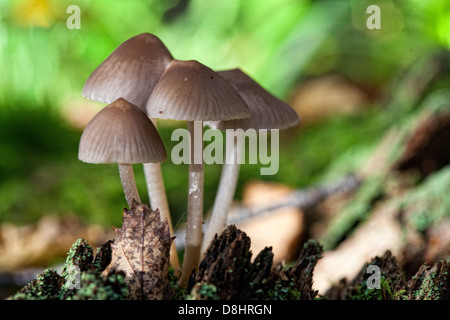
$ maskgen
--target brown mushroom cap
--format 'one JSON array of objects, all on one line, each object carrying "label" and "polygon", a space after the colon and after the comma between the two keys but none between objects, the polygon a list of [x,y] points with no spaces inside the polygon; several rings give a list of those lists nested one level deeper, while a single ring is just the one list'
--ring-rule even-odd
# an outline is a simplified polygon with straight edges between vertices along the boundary
[{"label": "brown mushroom cap", "polygon": [[256,130],[265,129],[283,129],[294,126],[301,120],[296,112],[286,103],[272,95],[251,78],[245,73],[239,69],[234,69],[217,72],[233,86],[245,101],[249,107],[251,114],[250,118],[225,121],[207,122],[207,124],[213,128],[224,130],[227,129],[241,129],[246,130],[252,128]]},{"label": "brown mushroom cap", "polygon": [[208,67],[194,60],[188,61],[173,60],[169,65],[156,85],[146,105],[146,112],[149,117],[154,118],[195,121],[217,120],[228,119],[239,119],[249,117],[250,113],[248,107],[245,102],[231,85],[217,73]]},{"label": "brown mushroom cap", "polygon": [[82,90],[82,95],[89,99],[106,103],[110,103],[121,97],[141,108],[144,108],[147,100],[156,83],[173,57],[160,39],[154,35],[147,33],[143,33],[127,40],[117,47],[96,69],[88,78]]},{"label": "brown mushroom cap", "polygon": [[156,129],[151,121],[141,109],[125,100],[120,98],[98,112],[85,128],[80,141],[79,150],[79,159],[84,162],[93,163],[112,163],[129,164],[138,163],[161,162],[165,161],[167,156],[163,143]]}]

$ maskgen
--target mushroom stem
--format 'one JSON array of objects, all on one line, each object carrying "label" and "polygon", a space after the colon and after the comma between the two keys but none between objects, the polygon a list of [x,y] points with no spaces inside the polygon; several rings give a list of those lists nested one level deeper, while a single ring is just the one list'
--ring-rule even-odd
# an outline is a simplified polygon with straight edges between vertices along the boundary
[{"label": "mushroom stem", "polygon": [[238,161],[238,156],[240,155],[242,148],[242,143],[241,139],[237,139],[233,145],[230,152],[226,154],[226,160],[223,165],[218,189],[206,232],[203,241],[201,252],[204,254],[206,251],[215,234],[220,234],[226,226],[227,218],[231,207],[235,192],[239,175],[240,165]]},{"label": "mushroom stem", "polygon": [[190,136],[190,153],[189,176],[189,188],[188,197],[187,220],[186,241],[184,258],[180,283],[181,287],[186,287],[192,271],[198,268],[200,257],[200,252],[202,241],[203,207],[204,166],[203,163],[203,126],[202,121],[188,121],[188,129]]},{"label": "mushroom stem", "polygon": [[141,200],[136,186],[132,164],[122,164],[118,163],[120,178],[127,202],[131,209],[133,199],[141,203]]},{"label": "mushroom stem", "polygon": [[[169,227],[170,234],[173,235],[173,226],[166,192],[160,162],[156,163],[145,163],[143,164],[145,179],[146,181],[149,199],[152,210],[159,209],[161,220],[167,219]],[[170,250],[170,262],[175,271],[178,276],[180,271],[180,263],[175,243],[173,240]],[[157,127],[156,119],[150,118],[155,127]]]},{"label": "mushroom stem", "polygon": [[[174,234],[173,229],[168,202],[165,190],[160,163],[144,163],[143,165],[146,182],[151,206],[152,210],[158,209],[160,213],[161,220],[167,219],[170,233],[172,235]],[[175,242],[172,242],[170,253],[170,262],[176,273],[180,273],[180,264],[177,252],[175,245]]]}]

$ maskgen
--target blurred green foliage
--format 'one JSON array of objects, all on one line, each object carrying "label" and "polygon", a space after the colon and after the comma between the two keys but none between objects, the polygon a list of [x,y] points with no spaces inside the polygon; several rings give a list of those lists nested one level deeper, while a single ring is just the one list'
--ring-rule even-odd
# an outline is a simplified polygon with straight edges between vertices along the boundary
[{"label": "blurred green foliage", "polygon": [[[82,130],[68,124],[60,114],[72,105],[68,102],[83,100],[81,90],[87,77],[120,43],[139,33],[150,32],[161,38],[177,59],[196,59],[216,70],[240,67],[278,97],[287,100],[298,83],[310,77],[333,72],[341,73],[375,98],[392,94],[392,85],[402,73],[410,68],[423,56],[450,47],[450,2],[446,0],[369,1],[382,7],[383,29],[370,31],[364,26],[368,1],[256,0],[145,0],[123,1],[89,0],[7,0],[0,3],[0,221],[29,222],[49,213],[74,213],[91,222],[119,225],[121,220],[120,209],[126,205],[115,165],[86,165],[77,160],[78,142]],[[373,103],[355,114],[328,118],[301,129],[295,128],[280,133],[280,170],[277,175],[260,177],[258,165],[243,165],[237,196],[241,193],[244,182],[250,179],[263,179],[283,182],[295,187],[305,186],[327,177],[327,168],[335,168],[333,172],[350,170],[357,166],[393,120],[388,110],[380,113],[380,104]],[[182,218],[186,208],[187,186],[187,166],[174,166],[169,161],[162,166],[175,225]],[[206,166],[205,209],[211,208],[220,173],[220,165]],[[66,25],[68,5],[78,5],[81,10],[81,30],[69,30]],[[159,130],[169,152],[174,144],[169,138],[174,127],[161,125]],[[142,199],[148,201],[141,167],[136,165],[135,172]]]}]

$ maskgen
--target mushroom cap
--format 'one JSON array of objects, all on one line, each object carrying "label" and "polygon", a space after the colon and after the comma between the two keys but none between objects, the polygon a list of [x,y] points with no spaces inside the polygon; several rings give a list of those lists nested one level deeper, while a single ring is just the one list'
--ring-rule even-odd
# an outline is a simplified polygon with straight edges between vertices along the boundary
[{"label": "mushroom cap", "polygon": [[122,98],[120,98],[98,112],[88,124],[85,129],[80,139],[79,152],[78,156],[81,161],[91,163],[115,163],[128,164],[139,163],[162,162],[166,160],[167,155],[162,141],[156,129],[151,121],[141,109]]},{"label": "mushroom cap", "polygon": [[251,112],[251,117],[244,119],[238,119],[223,121],[207,122],[206,124],[213,128],[222,130],[229,129],[241,129],[246,130],[252,128],[256,130],[265,129],[283,129],[294,126],[301,120],[296,112],[286,103],[271,94],[245,73],[238,68],[217,72],[232,85],[246,102]]},{"label": "mushroom cap", "polygon": [[173,58],[171,54],[159,38],[149,33],[143,33],[127,40],[117,47],[96,69],[88,78],[82,90],[82,95],[87,98],[93,100],[106,103],[111,103],[121,97],[143,109],[150,94],[159,78],[162,74],[167,66]]},{"label": "mushroom cap", "polygon": [[146,112],[149,117],[154,118],[195,121],[220,120],[237,119],[249,117],[250,113],[248,106],[232,86],[216,72],[204,65],[194,60],[184,61],[174,59],[169,65],[157,83],[146,105]]}]

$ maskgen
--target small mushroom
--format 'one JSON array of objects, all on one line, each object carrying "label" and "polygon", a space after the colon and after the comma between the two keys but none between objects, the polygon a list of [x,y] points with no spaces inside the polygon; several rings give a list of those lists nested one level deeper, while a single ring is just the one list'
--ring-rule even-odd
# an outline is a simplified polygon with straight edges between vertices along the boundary
[{"label": "small mushroom", "polygon": [[[109,103],[121,97],[145,111],[145,105],[154,87],[168,65],[174,58],[161,40],[156,36],[149,33],[143,33],[129,39],[124,42],[115,49],[88,78],[82,91],[82,95],[89,99],[101,102]],[[173,227],[166,193],[160,163],[143,163],[144,173],[151,207],[154,211],[158,207],[162,219],[167,219],[171,234],[173,234]],[[171,266],[178,272],[180,265],[174,241],[171,247]],[[156,119],[152,119],[156,128]]]},{"label": "small mushroom", "polygon": [[[188,121],[188,126],[191,142],[191,161],[189,167],[189,184],[186,241],[185,251],[180,284],[186,286],[192,271],[198,268],[202,236],[203,210],[203,180],[204,176],[203,153],[203,133],[202,122],[209,120],[224,120],[244,118],[250,116],[249,110],[245,102],[231,85],[216,72],[204,65],[194,60],[188,61],[173,60],[169,65],[155,87],[146,105],[146,111],[149,117]],[[194,131],[194,121],[200,121],[200,132]],[[200,135],[201,146],[194,146],[196,135]],[[195,157],[194,150],[202,153]],[[194,158],[200,158],[200,161],[194,161]]]},{"label": "small mushroom", "polygon": [[138,163],[157,162],[162,162],[166,160],[166,151],[159,135],[156,129],[150,120],[142,110],[122,98],[120,98],[98,112],[88,124],[82,134],[79,146],[79,159],[84,162],[97,164],[102,163],[117,163],[119,168],[119,172],[127,203],[131,207],[133,199],[140,202],[140,197],[135,182],[132,164]]},{"label": "small mushroom", "polygon": [[[229,129],[241,129],[245,130],[252,129],[258,131],[262,129],[270,130],[275,129],[283,129],[294,126],[301,120],[295,111],[287,104],[274,96],[267,91],[245,73],[239,69],[234,69],[217,72],[235,88],[247,104],[251,113],[251,118],[223,121],[209,122],[205,123],[212,128],[224,130]],[[239,173],[240,166],[235,156],[239,154],[242,147],[238,140],[234,145],[233,151],[230,155],[230,158],[223,164],[221,176],[216,197],[202,244],[202,252],[204,253],[216,233],[220,234],[226,225],[227,218],[234,196]]]}]

